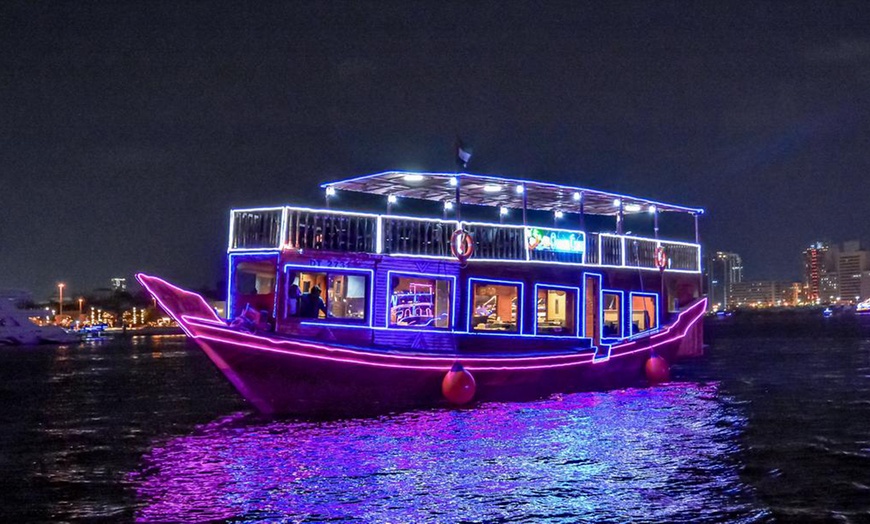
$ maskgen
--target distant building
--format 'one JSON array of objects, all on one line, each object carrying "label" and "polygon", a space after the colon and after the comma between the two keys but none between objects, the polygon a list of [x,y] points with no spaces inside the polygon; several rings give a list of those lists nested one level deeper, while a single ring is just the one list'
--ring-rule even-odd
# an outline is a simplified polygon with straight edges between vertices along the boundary
[{"label": "distant building", "polygon": [[111,287],[113,291],[126,291],[127,287],[126,282],[126,278],[115,277],[111,279]]},{"label": "distant building", "polygon": [[807,301],[813,303],[834,302],[839,294],[839,280],[837,270],[837,260],[836,256],[838,251],[836,247],[832,248],[828,243],[817,242],[804,250],[804,279]]},{"label": "distant building", "polygon": [[713,311],[720,310],[726,310],[734,307],[732,297],[732,286],[743,281],[743,268],[742,259],[739,254],[727,252],[716,252],[708,256],[705,266],[705,273],[707,286],[708,304],[709,309]]},{"label": "distant building", "polygon": [[843,243],[843,249],[839,253],[837,259],[837,270],[839,285],[839,301],[846,303],[857,303],[870,297],[870,251],[862,250],[859,241],[851,241]]},{"label": "distant building", "polygon": [[741,308],[751,307],[756,308],[779,307],[794,306],[799,304],[802,285],[797,282],[763,281],[746,281],[732,284],[732,307]]}]

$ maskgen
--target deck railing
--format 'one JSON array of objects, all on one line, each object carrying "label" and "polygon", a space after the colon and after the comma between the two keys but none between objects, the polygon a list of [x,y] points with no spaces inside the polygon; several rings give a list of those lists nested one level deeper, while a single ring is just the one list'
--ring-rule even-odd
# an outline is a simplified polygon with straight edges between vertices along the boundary
[{"label": "deck railing", "polygon": [[[459,224],[455,221],[289,207],[233,210],[231,216],[229,251],[276,250],[283,248],[445,258],[452,258],[450,239]],[[667,255],[667,270],[698,273],[700,269],[700,245],[692,243],[603,233],[586,233],[566,229],[528,228],[518,225],[463,222],[462,226],[474,239],[474,259],[483,260],[527,261],[586,264],[590,266],[633,267],[656,270],[656,249],[661,246]],[[569,240],[570,250],[530,248],[529,236],[532,230]]]}]

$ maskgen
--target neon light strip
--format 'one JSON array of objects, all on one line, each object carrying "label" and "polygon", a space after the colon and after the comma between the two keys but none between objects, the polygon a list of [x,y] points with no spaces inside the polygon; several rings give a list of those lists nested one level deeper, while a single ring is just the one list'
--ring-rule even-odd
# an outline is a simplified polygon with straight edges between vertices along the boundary
[{"label": "neon light strip", "polygon": [[[298,211],[327,214],[376,218],[376,254],[383,253],[384,219],[395,220],[407,220],[427,222],[435,222],[451,225],[471,225],[496,228],[515,229],[525,229],[530,226],[481,222],[460,222],[431,218],[338,211],[327,209],[287,206],[283,207],[256,208],[232,210],[229,231],[228,253],[272,252],[279,246],[284,246],[289,225],[289,212]],[[235,213],[266,211],[275,211],[282,210],[281,237],[276,246],[259,248],[233,248]],[[670,240],[657,240],[649,238],[605,233],[596,233],[599,237],[603,236],[621,239],[621,259],[622,265],[602,264],[602,243],[600,237],[598,242],[598,263],[594,266],[618,268],[630,267],[625,265],[626,251],[625,247],[627,239],[651,242],[655,242],[659,245],[673,244],[696,248],[698,270],[673,269],[667,268],[668,272],[693,274],[701,272],[701,248],[700,244]],[[530,253],[526,242],[523,242],[527,260],[483,259],[470,259],[470,261],[525,262],[556,265],[568,265],[575,266],[579,263],[551,261],[531,260]],[[406,254],[398,252],[387,254],[391,256],[400,256],[452,260],[453,257],[434,255]],[[543,227],[536,228],[569,233],[582,234],[586,240],[587,232],[575,229]],[[586,251],[584,250],[580,265],[586,265]],[[657,268],[640,267],[640,269],[658,271]]]},{"label": "neon light strip", "polygon": [[[396,270],[388,270],[387,275],[387,280],[385,320],[385,328],[394,328],[403,330],[414,329],[398,325],[390,325],[390,304],[392,293],[392,279],[393,275],[402,276],[413,278],[426,277],[432,278],[435,280],[451,280],[450,296],[451,310],[450,326],[445,331],[451,331],[455,330],[456,324],[455,320],[458,307],[459,290],[457,286],[457,278],[453,275],[449,275],[425,273],[414,273]],[[426,332],[438,332],[446,329],[444,328],[436,328],[424,329],[416,328]],[[434,303],[433,305],[433,316],[434,314]],[[434,296],[434,289],[432,295]]]},{"label": "neon light strip", "polygon": [[654,321],[655,323],[654,327],[648,329],[640,332],[638,334],[658,329],[659,325],[660,305],[660,298],[659,293],[651,292],[637,292],[631,291],[629,294],[630,310],[629,323],[631,336],[635,336],[633,321],[633,312],[634,314],[633,300],[634,296],[649,296],[654,297],[655,303],[655,317]]},{"label": "neon light strip", "polygon": [[535,304],[534,313],[535,319],[533,332],[534,336],[548,336],[546,335],[538,335],[537,330],[538,325],[537,310],[538,290],[539,288],[550,289],[556,289],[571,290],[575,291],[575,302],[574,306],[575,312],[574,334],[562,336],[556,335],[549,335],[559,338],[569,339],[572,338],[579,338],[580,314],[578,302],[581,288],[573,286],[568,286],[545,283],[536,283],[534,286],[534,296]]},{"label": "neon light strip", "polygon": [[[345,320],[346,323],[333,321],[333,325],[345,327],[363,327],[370,328],[373,324],[373,320],[374,270],[362,268],[339,268],[292,264],[283,264],[282,273],[286,275],[289,268],[302,272],[327,274],[327,280],[330,273],[335,273],[339,274],[351,272],[368,273],[366,288],[367,315],[364,323],[359,323],[359,321],[354,319]],[[311,325],[322,326],[327,324],[314,320],[299,322],[303,325]],[[278,302],[276,293],[276,303]],[[286,300],[286,296],[281,298]]]},{"label": "neon light strip", "polygon": [[[472,277],[468,279],[467,288],[468,293],[466,330],[468,334],[476,335],[519,336],[532,336],[530,335],[524,335],[524,319],[525,315],[524,306],[524,284],[522,281],[500,280]],[[517,321],[518,331],[515,332],[501,333],[479,330],[472,330],[471,325],[471,321],[474,311],[473,294],[473,287],[472,282],[487,283],[499,285],[519,286],[517,301]]]},{"label": "neon light strip", "polygon": [[[408,355],[380,354],[292,341],[276,340],[249,334],[232,331],[223,326],[220,331],[234,335],[241,340],[199,334],[192,338],[215,341],[260,350],[310,358],[370,366],[422,370],[443,370],[449,368],[457,359],[456,355],[445,357],[427,357]],[[581,354],[555,355],[537,357],[501,358],[462,358],[463,364],[469,370],[505,371],[512,370],[534,370],[575,366],[594,362],[589,351]],[[633,342],[609,349],[608,358],[616,358],[651,350],[662,345],[674,342],[684,337],[688,330],[702,317],[706,308],[698,308],[697,305],[706,305],[706,299],[703,299],[679,315],[678,320],[682,320],[682,316],[690,311],[698,309],[700,312],[691,319],[680,334],[662,342],[629,350],[627,348],[638,344]],[[300,350],[281,349],[280,346],[311,349],[330,352],[330,355],[306,353]],[[490,366],[489,362],[504,362],[515,365]],[[244,339],[251,339],[271,344],[267,346],[258,343],[252,343]],[[526,365],[517,365],[518,362],[533,362]],[[559,362],[572,357],[574,361]],[[372,359],[382,360],[388,362],[374,361]],[[410,362],[421,362],[414,365]],[[549,362],[536,364],[534,362]]]},{"label": "neon light strip", "polygon": [[[220,329],[241,338],[252,338],[280,345],[295,345],[338,353],[347,353],[361,357],[400,360],[416,360],[441,362],[447,367],[457,360],[455,355],[446,357],[421,357],[408,355],[378,354],[306,343],[278,340],[232,331],[217,316],[209,307],[208,311],[213,315],[212,319],[182,315],[166,306],[161,297],[151,289],[148,280],[158,281],[181,294],[197,296],[201,303],[208,308],[201,296],[185,291],[156,277],[138,274],[137,279],[160,304],[163,309],[176,319],[188,335],[195,339],[200,338],[215,340],[237,345],[250,345],[230,340],[195,334],[188,330],[185,323],[198,324]],[[701,311],[686,326],[682,333],[666,341],[631,351],[622,351],[618,357],[650,349],[682,338],[701,317],[706,309],[705,297],[678,314],[675,324],[667,328],[667,333],[681,323],[685,315],[694,310]],[[470,363],[479,362],[502,361],[515,362],[559,360],[579,356],[574,354],[535,357],[499,358],[472,358],[463,360]],[[323,358],[323,355],[301,354],[301,356],[312,358]],[[636,340],[622,346],[629,347],[637,344]],[[361,364],[378,365],[372,362],[360,361]],[[515,367],[502,367],[492,369],[518,369]],[[273,348],[264,347],[265,350],[282,352]],[[583,361],[564,365],[583,364]],[[529,369],[536,369],[541,366],[530,366]]]}]

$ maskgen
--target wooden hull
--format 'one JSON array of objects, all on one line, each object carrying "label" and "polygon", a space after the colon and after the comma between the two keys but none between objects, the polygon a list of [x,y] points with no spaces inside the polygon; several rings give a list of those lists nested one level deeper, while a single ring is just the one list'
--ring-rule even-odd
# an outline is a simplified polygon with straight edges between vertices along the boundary
[{"label": "wooden hull", "polygon": [[661,330],[616,344],[572,351],[549,351],[544,340],[536,353],[511,354],[506,352],[487,354],[401,352],[290,338],[269,333],[248,333],[231,328],[213,312],[198,295],[180,289],[157,278],[139,274],[137,278],[194,340],[248,401],[263,413],[310,416],[355,415],[384,412],[422,406],[446,405],[441,389],[442,380],[454,363],[459,362],[476,379],[475,401],[507,401],[536,399],[558,393],[619,388],[642,383],[645,379],[644,365],[653,354],[671,362],[679,357],[699,353],[706,300],[701,299],[681,311],[674,322]]}]

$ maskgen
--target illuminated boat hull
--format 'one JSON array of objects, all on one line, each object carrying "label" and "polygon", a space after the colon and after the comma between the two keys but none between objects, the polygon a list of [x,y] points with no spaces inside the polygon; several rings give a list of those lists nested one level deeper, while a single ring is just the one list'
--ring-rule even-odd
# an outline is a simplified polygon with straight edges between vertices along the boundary
[{"label": "illuminated boat hull", "polygon": [[243,396],[263,414],[330,415],[375,413],[421,406],[446,405],[441,386],[445,375],[457,361],[474,376],[476,384],[475,401],[507,401],[535,399],[558,393],[618,388],[643,383],[644,367],[650,356],[659,356],[671,362],[678,357],[700,354],[703,318],[707,300],[700,299],[683,309],[672,323],[662,329],[613,344],[571,351],[560,350],[549,352],[544,348],[534,353],[515,354],[499,353],[454,354],[393,351],[294,338],[267,332],[245,332],[231,327],[213,311],[199,295],[176,287],[158,278],[140,274],[136,278],[202,349]]}]

